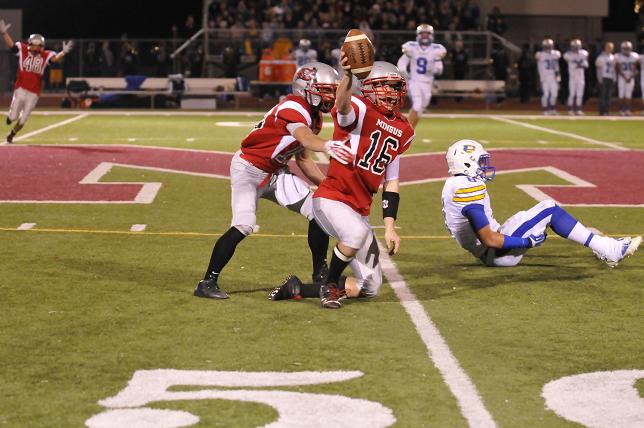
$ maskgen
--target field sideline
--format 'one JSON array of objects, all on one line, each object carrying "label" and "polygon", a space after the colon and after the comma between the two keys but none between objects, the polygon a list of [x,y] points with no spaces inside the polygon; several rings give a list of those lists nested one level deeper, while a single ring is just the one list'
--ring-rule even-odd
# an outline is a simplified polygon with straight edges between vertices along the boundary
[{"label": "field sideline", "polygon": [[[479,139],[491,152],[501,172],[489,186],[497,218],[501,221],[545,195],[557,199],[585,224],[611,236],[642,234],[644,146],[644,118],[548,117],[521,115],[432,114],[420,122],[415,143],[409,152],[398,225],[404,243],[399,257],[380,256],[389,285],[371,302],[350,302],[340,311],[322,311],[315,300],[268,302],[265,294],[287,274],[310,275],[305,221],[262,200],[259,209],[260,232],[243,243],[222,277],[222,285],[233,297],[225,303],[193,299],[191,291],[202,274],[215,238],[227,228],[230,216],[226,161],[260,113],[38,112],[32,117],[13,145],[0,147],[0,237],[2,241],[0,299],[7,309],[0,318],[0,360],[5,368],[0,376],[0,423],[9,426],[124,426],[142,419],[203,426],[286,426],[290,417],[313,426],[576,426],[637,426],[644,422],[644,357],[642,316],[644,257],[639,253],[611,271],[586,249],[550,235],[544,247],[531,251],[519,268],[487,270],[457,247],[445,231],[440,210],[444,150],[457,138]],[[586,399],[572,402],[565,397],[583,388]],[[372,225],[381,225],[379,209],[372,210]],[[136,196],[154,184],[154,192],[139,200]]]}]

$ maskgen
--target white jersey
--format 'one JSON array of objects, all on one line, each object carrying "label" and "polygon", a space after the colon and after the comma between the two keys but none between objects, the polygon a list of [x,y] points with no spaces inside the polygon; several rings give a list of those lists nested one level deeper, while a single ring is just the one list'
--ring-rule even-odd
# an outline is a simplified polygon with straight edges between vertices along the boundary
[{"label": "white jersey", "polygon": [[305,64],[310,62],[317,61],[317,51],[313,49],[309,49],[305,51],[299,48],[294,51],[294,57],[298,68]]},{"label": "white jersey", "polygon": [[598,78],[601,79],[607,78],[612,80],[616,80],[615,61],[615,56],[612,54],[607,54],[606,52],[602,52],[597,58],[595,62]]},{"label": "white jersey", "polygon": [[588,58],[589,55],[587,51],[583,49],[579,49],[578,51],[567,51],[564,55],[564,59],[567,63],[568,67],[569,79],[572,81],[580,82],[586,80],[584,75],[585,69],[589,67]]},{"label": "white jersey", "polygon": [[476,233],[471,226],[468,219],[462,212],[465,207],[472,204],[478,204],[483,205],[486,216],[490,224],[492,230],[497,231],[500,227],[499,223],[494,219],[490,203],[490,199],[486,189],[485,181],[481,179],[464,176],[455,176],[447,179],[444,185],[442,193],[442,198],[443,214],[446,226],[454,239],[458,242],[460,246],[473,254],[477,258],[481,257],[485,252],[487,248],[480,242]]},{"label": "white jersey", "polygon": [[549,52],[543,51],[536,52],[535,57],[537,61],[539,75],[541,81],[556,80],[556,75],[559,71],[559,60],[561,57],[561,53],[557,50],[553,49]]},{"label": "white jersey", "polygon": [[621,52],[614,55],[616,63],[620,65],[622,74],[627,78],[632,78],[636,73],[637,68],[637,64],[639,60],[639,55],[634,52],[630,52],[628,55]]},{"label": "white jersey", "polygon": [[443,65],[442,61],[447,52],[444,46],[432,42],[429,46],[421,46],[417,41],[408,41],[401,46],[404,54],[408,59],[411,81],[432,82],[435,75],[441,75],[443,70]]}]

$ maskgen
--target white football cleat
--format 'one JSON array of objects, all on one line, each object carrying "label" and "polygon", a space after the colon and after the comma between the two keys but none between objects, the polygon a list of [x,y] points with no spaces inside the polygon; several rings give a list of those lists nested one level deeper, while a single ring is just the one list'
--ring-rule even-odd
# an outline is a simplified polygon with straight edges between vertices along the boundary
[{"label": "white football cleat", "polygon": [[585,115],[583,111],[581,110],[577,110],[576,113],[576,115],[580,116],[584,116]]},{"label": "white football cleat", "polygon": [[638,248],[642,241],[642,236],[638,236],[633,238],[629,237],[618,238],[617,241],[621,242],[622,246],[621,251],[621,256],[616,260],[614,260],[605,255],[602,255],[596,252],[594,253],[599,259],[603,261],[611,268],[615,267],[624,259],[633,255]]}]

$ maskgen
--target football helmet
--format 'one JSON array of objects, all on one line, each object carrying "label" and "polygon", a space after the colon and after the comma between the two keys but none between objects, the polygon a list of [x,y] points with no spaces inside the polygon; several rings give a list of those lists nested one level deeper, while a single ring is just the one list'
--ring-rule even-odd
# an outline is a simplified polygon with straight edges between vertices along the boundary
[{"label": "football helmet", "polygon": [[484,180],[492,180],[495,175],[495,167],[490,165],[490,155],[479,142],[467,139],[463,139],[456,142],[450,146],[447,152],[446,157],[450,175],[463,175],[474,178],[480,178]]},{"label": "football helmet", "polygon": [[39,51],[38,52],[43,50],[45,45],[45,37],[39,34],[31,34],[28,39],[28,45],[30,49],[30,50],[35,51]]},{"label": "football helmet", "polygon": [[384,61],[375,61],[373,65],[370,73],[366,78],[362,80],[362,94],[373,102],[378,109],[384,114],[390,114],[398,111],[404,102],[407,94],[407,89],[405,77],[395,65]]},{"label": "football helmet", "polygon": [[297,69],[294,75],[292,83],[292,93],[305,99],[312,107],[317,108],[321,111],[327,113],[331,111],[335,102],[335,95],[338,84],[339,77],[335,69],[328,65],[320,62],[309,62]]},{"label": "football helmet", "polygon": [[632,51],[632,43],[629,41],[623,41],[620,46],[621,52],[627,55],[631,53]]},{"label": "football helmet", "polygon": [[416,39],[418,43],[422,46],[426,46],[430,45],[433,41],[434,37],[434,30],[432,25],[426,24],[422,24],[417,27],[416,32],[417,36]]},{"label": "football helmet", "polygon": [[301,39],[299,42],[299,48],[306,52],[311,46],[311,44],[310,40],[306,39]]},{"label": "football helmet", "polygon": [[548,52],[552,50],[554,47],[554,42],[552,39],[548,38],[547,38],[542,41],[542,46],[543,50]]},{"label": "football helmet", "polygon": [[582,46],[582,43],[580,39],[574,39],[570,41],[570,47],[572,51],[576,52],[580,50]]}]

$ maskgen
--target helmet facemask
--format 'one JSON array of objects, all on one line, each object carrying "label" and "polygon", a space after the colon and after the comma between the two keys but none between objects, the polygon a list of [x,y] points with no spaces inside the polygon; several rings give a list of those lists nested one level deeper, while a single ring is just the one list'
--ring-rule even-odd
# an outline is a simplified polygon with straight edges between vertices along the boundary
[{"label": "helmet facemask", "polygon": [[[476,173],[477,177],[478,177],[484,180],[489,181],[493,180],[495,176],[495,167],[491,165],[491,160],[490,155],[486,153],[480,156],[478,162],[478,168]],[[492,174],[488,176],[488,173]]]},{"label": "helmet facemask", "polygon": [[337,84],[328,84],[316,83],[314,79],[313,83],[310,83],[304,91],[305,93],[305,98],[310,105],[318,108],[322,113],[329,113],[333,107],[335,103]]},{"label": "helmet facemask", "polygon": [[405,80],[399,76],[383,76],[364,80],[363,85],[362,92],[364,96],[370,99],[381,113],[388,115],[398,112],[405,100],[407,92]]},{"label": "helmet facemask", "polygon": [[29,37],[28,42],[28,49],[30,53],[39,54],[44,50],[44,37],[38,34],[33,34]]},{"label": "helmet facemask", "polygon": [[429,31],[424,31],[419,33],[418,32],[416,39],[419,45],[424,46],[430,46],[433,41],[433,33]]}]

